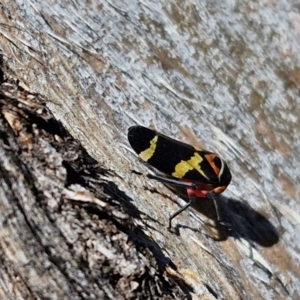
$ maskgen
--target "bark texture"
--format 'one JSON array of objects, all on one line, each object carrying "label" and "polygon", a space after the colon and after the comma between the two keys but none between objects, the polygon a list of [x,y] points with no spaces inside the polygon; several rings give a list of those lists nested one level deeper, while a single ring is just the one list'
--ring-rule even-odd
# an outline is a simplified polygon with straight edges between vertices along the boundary
[{"label": "bark texture", "polygon": [[[108,170],[104,169],[66,132],[61,123],[55,120],[45,105],[45,99],[38,94],[31,93],[20,86],[17,80],[7,76],[8,72],[2,68],[5,74],[2,79],[0,104],[1,110],[0,130],[1,134],[1,153],[0,157],[1,177],[1,299],[32,299],[36,297],[42,299],[110,299],[165,298],[184,297],[183,291],[164,274],[163,266],[168,260],[164,264],[155,258],[165,258],[156,244],[147,237],[133,222],[133,217],[138,217],[138,213],[127,197],[118,188],[115,184],[107,181]],[[157,257],[152,253],[156,249]]]},{"label": "bark texture", "polygon": [[[259,1],[230,1],[214,4],[210,1],[89,1],[85,2],[15,1],[1,2],[0,42],[1,46],[0,101],[0,299],[299,299],[300,289],[300,212],[299,113],[300,109],[299,92],[300,81],[299,6],[297,1]],[[136,123],[148,126],[177,139],[219,153],[230,166],[233,177],[232,183],[218,200],[221,213],[229,227],[218,224],[212,201],[202,199],[174,220],[175,234],[166,229],[168,216],[186,203],[185,192],[149,179],[145,174],[153,171],[139,161],[129,148],[126,136],[127,128]]]}]

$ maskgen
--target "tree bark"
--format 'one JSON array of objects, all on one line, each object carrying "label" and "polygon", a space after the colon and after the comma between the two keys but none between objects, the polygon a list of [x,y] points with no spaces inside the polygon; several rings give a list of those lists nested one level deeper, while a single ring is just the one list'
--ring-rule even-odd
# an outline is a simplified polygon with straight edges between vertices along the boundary
[{"label": "tree bark", "polygon": [[163,264],[156,261],[152,251],[156,250],[158,258],[167,260],[157,245],[152,241],[135,225],[131,216],[138,213],[134,206],[127,203],[130,199],[120,191],[114,183],[108,181],[109,171],[100,167],[97,163],[69,134],[44,105],[45,101],[39,94],[32,94],[7,75],[10,71],[3,69],[5,73],[1,87],[1,164],[1,246],[2,268],[1,277],[2,293],[1,298],[41,299],[79,299],[86,298],[111,299],[164,298],[183,297],[183,292],[163,274]]},{"label": "tree bark", "polygon": [[[289,2],[288,14],[282,15],[283,0],[278,6],[244,2],[219,4],[215,7],[209,2],[152,2],[96,1],[77,3],[69,0],[62,3],[3,1],[1,7],[0,41],[2,46],[0,84],[0,252],[1,256],[0,299],[284,299],[299,299],[300,290],[299,269],[299,194],[300,164],[297,160],[299,141],[299,43],[293,42],[298,39],[296,4]],[[136,123],[145,125],[188,143],[220,153],[232,169],[233,181],[217,202],[227,227],[218,223],[211,199],[198,199],[193,207],[174,218],[174,231],[167,230],[168,217],[186,203],[186,192],[150,179],[145,174],[153,171],[139,161],[129,148],[126,136],[127,128]]]}]

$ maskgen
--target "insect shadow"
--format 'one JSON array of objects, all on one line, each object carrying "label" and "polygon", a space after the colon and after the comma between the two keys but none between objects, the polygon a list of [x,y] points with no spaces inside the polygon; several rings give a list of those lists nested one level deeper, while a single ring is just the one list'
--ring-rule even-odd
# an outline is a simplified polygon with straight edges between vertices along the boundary
[{"label": "insect shadow", "polygon": [[[197,198],[191,206],[195,210],[212,221],[210,222],[205,222],[206,229],[214,227],[211,231],[213,239],[221,241],[221,240],[225,240],[230,236],[237,238],[242,238],[256,243],[264,247],[271,247],[279,241],[279,235],[277,231],[270,221],[262,214],[256,211],[249,206],[246,201],[236,200],[232,198],[225,197],[224,195],[219,195],[216,197],[217,205],[223,222],[218,222],[217,215],[213,201],[211,199],[201,198]],[[174,187],[168,185],[169,190],[170,189],[186,201],[188,201],[185,189]],[[176,232],[178,232],[180,228],[187,228],[194,230],[196,230],[177,221]]]},{"label": "insect shadow", "polygon": [[271,247],[279,241],[279,235],[276,229],[270,221],[262,214],[256,211],[249,206],[246,201],[237,200],[220,196],[218,202],[224,212],[232,227],[232,230],[229,235],[238,238],[243,238],[247,240],[255,242],[260,245],[264,247]]}]

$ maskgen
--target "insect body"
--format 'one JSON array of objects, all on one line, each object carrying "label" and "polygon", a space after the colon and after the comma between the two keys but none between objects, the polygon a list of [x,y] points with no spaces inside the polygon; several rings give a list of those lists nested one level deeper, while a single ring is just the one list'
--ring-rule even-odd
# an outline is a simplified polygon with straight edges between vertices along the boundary
[{"label": "insect body", "polygon": [[[128,131],[128,139],[131,146],[141,159],[160,171],[170,176],[167,177],[152,175],[148,175],[148,177],[179,186],[183,186],[187,188],[187,192],[189,197],[189,201],[186,206],[169,217],[169,229],[171,226],[171,220],[191,205],[195,197],[211,197],[216,205],[214,194],[218,194],[223,192],[229,184],[231,180],[231,173],[226,163],[216,154],[170,138],[166,136],[148,128],[140,126],[131,126]],[[218,209],[216,208],[218,220],[219,218]]]}]

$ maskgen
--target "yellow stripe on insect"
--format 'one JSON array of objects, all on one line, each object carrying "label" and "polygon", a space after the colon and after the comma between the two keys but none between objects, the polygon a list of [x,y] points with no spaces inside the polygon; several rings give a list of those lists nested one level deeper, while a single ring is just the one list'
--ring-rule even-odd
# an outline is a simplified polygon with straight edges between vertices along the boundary
[{"label": "yellow stripe on insect", "polygon": [[207,179],[209,179],[206,175],[201,168],[201,163],[203,160],[203,159],[199,154],[195,152],[193,156],[188,160],[187,161],[183,161],[183,160],[175,166],[175,172],[172,173],[172,176],[179,178],[183,178],[187,172],[194,169],[198,171],[201,175]]},{"label": "yellow stripe on insect", "polygon": [[139,157],[143,160],[147,162],[153,155],[155,151],[157,144],[158,136],[156,135],[150,142],[150,147],[147,149],[141,152],[140,151]]}]

